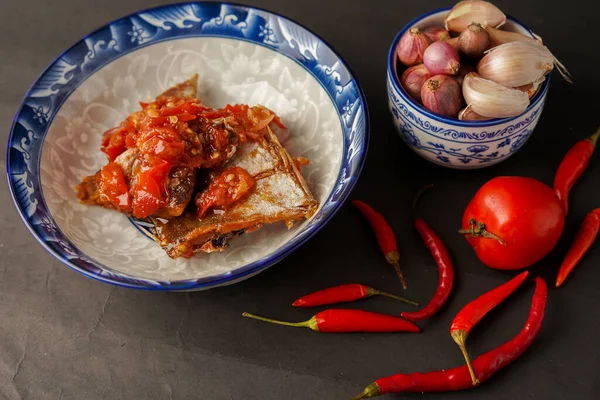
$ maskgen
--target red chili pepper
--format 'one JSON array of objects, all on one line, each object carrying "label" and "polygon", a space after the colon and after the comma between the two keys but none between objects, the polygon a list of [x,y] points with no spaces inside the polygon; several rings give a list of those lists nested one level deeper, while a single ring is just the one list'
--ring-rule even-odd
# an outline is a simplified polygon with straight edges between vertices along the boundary
[{"label": "red chili pepper", "polygon": [[354,200],[352,203],[363,215],[368,221],[374,231],[380,247],[386,259],[386,261],[392,265],[397,275],[401,282],[404,289],[406,289],[406,283],[399,266],[399,253],[397,247],[396,237],[392,229],[383,216],[367,204],[358,200]]},{"label": "red chili pepper", "polygon": [[294,327],[307,327],[313,331],[322,332],[419,332],[420,330],[418,326],[411,322],[394,316],[358,310],[344,309],[330,309],[318,313],[309,320],[296,323],[285,322],[266,318],[244,312],[242,316],[276,324]]},{"label": "red chili pepper", "polygon": [[448,298],[452,289],[453,284],[454,272],[451,259],[448,251],[442,240],[437,235],[422,218],[417,218],[416,209],[420,196],[433,185],[429,185],[417,193],[413,203],[413,209],[415,217],[415,226],[436,262],[439,274],[437,290],[433,297],[430,301],[422,310],[414,312],[404,312],[400,315],[407,319],[415,321],[423,320],[432,316],[444,305]]},{"label": "red chili pepper", "polygon": [[600,135],[600,127],[593,135],[583,140],[578,141],[567,153],[563,159],[556,173],[553,186],[556,193],[563,205],[565,212],[565,216],[568,212],[568,201],[569,193],[576,182],[585,170],[592,155],[595,149],[596,144]]},{"label": "red chili pepper", "polygon": [[413,301],[389,293],[383,292],[367,286],[359,284],[345,284],[317,291],[304,296],[294,301],[292,305],[296,307],[312,307],[345,302],[349,302],[377,295],[380,295],[398,300],[416,306],[420,305]]},{"label": "red chili pepper", "polygon": [[[547,286],[544,280],[539,277],[535,279],[536,287],[527,321],[523,329],[512,339],[500,346],[480,356],[473,361],[473,367],[479,377],[480,384],[485,382],[497,372],[517,359],[531,344],[539,332],[542,325],[547,297]],[[425,373],[399,374],[379,379],[367,386],[363,392],[352,400],[374,397],[388,393],[421,392],[436,392],[462,390],[473,387],[472,381],[467,366],[463,365],[452,369]]]},{"label": "red chili pepper", "polygon": [[529,275],[528,271],[524,271],[509,281],[482,295],[469,303],[455,316],[450,329],[450,334],[459,347],[464,357],[472,379],[473,385],[477,385],[479,382],[475,375],[471,362],[466,349],[465,342],[472,328],[491,310],[503,301],[519,287]]},{"label": "red chili pepper", "polygon": [[556,281],[556,287],[560,287],[567,277],[578,264],[581,259],[592,245],[596,238],[600,227],[600,207],[587,214],[577,234],[575,239],[560,268]]}]

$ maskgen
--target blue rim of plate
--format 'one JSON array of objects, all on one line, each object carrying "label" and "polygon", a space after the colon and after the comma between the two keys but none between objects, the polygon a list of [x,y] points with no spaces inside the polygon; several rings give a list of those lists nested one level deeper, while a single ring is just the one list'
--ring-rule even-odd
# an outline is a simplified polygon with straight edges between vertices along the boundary
[{"label": "blue rim of plate", "polygon": [[[521,117],[532,110],[544,97],[548,90],[551,78],[550,74],[547,75],[545,80],[531,100],[529,105],[525,111],[517,116],[479,121],[462,121],[457,119],[444,117],[433,113],[417,102],[408,95],[400,83],[396,69],[396,57],[395,50],[400,39],[409,29],[427,17],[444,12],[449,12],[452,7],[443,7],[421,15],[413,19],[400,30],[394,39],[388,53],[388,74],[393,85],[403,99],[421,113],[432,119],[442,123],[465,127],[484,127],[507,123]],[[527,26],[517,19],[511,16],[507,15],[507,20],[529,32],[532,37],[535,37],[533,32]]]},{"label": "blue rim of plate", "polygon": [[[19,107],[12,124],[7,147],[6,168],[10,192],[20,215],[30,232],[47,251],[72,269],[93,279],[123,287],[148,290],[174,291],[204,289],[234,282],[257,273],[280,261],[312,237],[332,218],[351,192],[362,170],[368,148],[370,131],[369,114],[365,94],[353,74],[340,56],[321,38],[293,20],[263,9],[227,2],[190,2],[156,7],[137,12],[111,22],[89,34],[59,55],[42,73],[27,92]],[[226,273],[204,278],[173,281],[157,281],[134,277],[116,271],[92,259],[77,249],[61,231],[48,211],[42,192],[39,172],[43,143],[51,122],[63,103],[80,84],[107,64],[138,49],[161,42],[192,37],[220,37],[247,41],[273,50],[290,58],[310,73],[321,85],[333,102],[342,126],[344,149],[339,173],[332,191],[317,213],[297,235],[274,252],[261,259]]]}]

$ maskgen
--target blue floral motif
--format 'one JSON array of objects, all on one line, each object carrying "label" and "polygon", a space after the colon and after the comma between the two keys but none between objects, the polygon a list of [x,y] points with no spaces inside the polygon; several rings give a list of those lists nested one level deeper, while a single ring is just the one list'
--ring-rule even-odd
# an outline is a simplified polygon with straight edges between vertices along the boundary
[{"label": "blue floral motif", "polygon": [[511,146],[511,151],[516,151],[526,142],[529,137],[532,131],[526,130],[525,131],[516,137]]},{"label": "blue floral motif", "polygon": [[504,147],[510,145],[511,141],[511,138],[507,138],[501,142],[497,145],[497,149],[503,148]]},{"label": "blue floral motif", "polygon": [[450,161],[448,157],[439,155],[435,157],[437,158],[437,159],[445,163],[450,163]]},{"label": "blue floral motif", "polygon": [[413,147],[421,148],[421,145],[420,141],[416,136],[410,127],[410,126],[405,125],[401,125],[400,128],[402,135],[403,140],[410,146],[415,146]]},{"label": "blue floral motif", "polygon": [[474,146],[467,147],[467,151],[474,153],[482,153],[488,150],[489,148],[489,146],[483,145],[472,145]]},{"label": "blue floral motif", "polygon": [[48,120],[48,113],[44,110],[43,106],[39,106],[36,108],[34,108],[34,112],[33,119],[37,120],[39,124],[45,124]]},{"label": "blue floral motif", "polygon": [[136,43],[138,44],[142,42],[144,38],[144,30],[141,28],[134,25],[133,25],[131,31],[127,32],[127,35],[131,37],[130,38],[131,43]]},{"label": "blue floral motif", "polygon": [[259,28],[260,32],[258,36],[264,38],[265,43],[266,42],[271,42],[275,43],[277,41],[273,39],[274,37],[274,30],[270,28],[269,28],[268,24],[263,25],[265,26],[260,25]]},{"label": "blue floral motif", "polygon": [[434,147],[440,149],[445,149],[445,148],[444,144],[440,143],[429,142],[427,143]]},{"label": "blue floral motif", "polygon": [[352,110],[352,106],[349,100],[345,104],[342,109],[344,116],[350,114],[351,110]]},{"label": "blue floral motif", "polygon": [[[193,290],[228,283],[256,273],[277,262],[315,234],[338,209],[352,190],[364,163],[369,135],[369,117],[364,96],[358,83],[340,58],[319,38],[298,24],[272,13],[244,6],[213,2],[197,2],[163,6],[140,12],[113,22],[87,36],[52,63],[27,94],[15,118],[8,141],[7,162],[10,188],[21,216],[39,242],[61,261],[77,271],[97,280],[126,287],[159,290]],[[63,101],[84,81],[105,65],[144,46],[162,41],[198,36],[224,37],[246,41],[272,49],[289,57],[315,77],[330,97],[337,110],[344,110],[342,130],[345,149],[335,189],[316,214],[295,237],[270,256],[222,275],[207,278],[160,282],[128,276],[114,271],[91,259],[69,240],[52,220],[41,191],[40,170],[41,145],[47,132],[48,124],[57,113]],[[403,137],[420,147],[418,138],[409,132]],[[281,41],[277,41],[278,32],[283,32]]]}]

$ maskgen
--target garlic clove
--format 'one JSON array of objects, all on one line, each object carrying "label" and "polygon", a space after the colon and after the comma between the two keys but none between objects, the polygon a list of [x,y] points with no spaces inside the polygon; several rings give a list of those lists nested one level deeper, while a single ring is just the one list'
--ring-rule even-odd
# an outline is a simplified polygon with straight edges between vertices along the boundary
[{"label": "garlic clove", "polygon": [[465,101],[475,113],[488,118],[500,118],[516,116],[524,112],[527,108],[529,104],[529,99],[527,93],[517,89],[508,88],[489,80],[485,79],[474,73],[470,73],[465,76],[463,83],[462,90]]},{"label": "garlic clove", "polygon": [[474,22],[483,25],[488,25],[497,28],[503,25],[506,21],[506,17],[504,13],[493,4],[482,0],[465,0],[458,3],[451,9],[444,22],[446,30],[453,32],[461,32],[466,29],[468,25]]},{"label": "garlic clove", "polygon": [[545,77],[543,77],[538,80],[529,84],[517,87],[516,89],[518,89],[528,94],[529,99],[531,99],[537,92],[542,83],[545,81]]},{"label": "garlic clove", "polygon": [[459,112],[458,117],[459,120],[468,121],[475,121],[488,120],[491,118],[481,116],[473,111],[471,106],[469,104],[468,106]]},{"label": "garlic clove", "polygon": [[529,42],[511,42],[490,49],[477,65],[477,72],[482,78],[490,80],[507,87],[519,87],[537,81],[551,71],[554,66],[554,57],[550,51],[544,46]]},{"label": "garlic clove", "polygon": [[[505,44],[513,42],[523,42],[532,44],[543,45],[543,39],[538,35],[532,33],[535,38],[533,38],[514,32],[505,31],[486,26],[485,28],[489,35],[492,48]],[[567,82],[572,83],[572,78],[570,73],[567,69],[557,58],[553,56],[553,63],[561,75]]]},{"label": "garlic clove", "polygon": [[494,47],[503,44],[516,41],[533,43],[542,44],[542,38],[536,35],[537,38],[532,38],[516,32],[506,31],[502,30],[489,26],[484,26],[485,29],[490,37],[491,47]]}]

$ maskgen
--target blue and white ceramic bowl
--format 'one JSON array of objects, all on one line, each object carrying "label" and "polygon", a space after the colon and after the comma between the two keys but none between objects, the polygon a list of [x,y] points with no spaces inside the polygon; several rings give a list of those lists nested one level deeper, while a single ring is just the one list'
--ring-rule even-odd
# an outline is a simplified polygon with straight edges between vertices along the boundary
[{"label": "blue and white ceramic bowl", "polygon": [[[36,238],[50,253],[72,268],[92,278],[126,287],[159,290],[198,290],[236,282],[249,277],[278,262],[311,237],[332,217],[351,191],[361,170],[367,150],[369,130],[367,104],[358,83],[342,60],[324,41],[297,23],[267,11],[225,3],[187,3],[146,10],[115,21],[92,33],[61,54],[42,74],[27,93],[15,117],[8,144],[7,165],[9,185],[16,205],[25,223]],[[284,224],[273,225],[237,239],[226,252],[172,260],[127,217],[114,211],[78,204],[73,188],[85,176],[93,173],[107,161],[99,149],[102,133],[114,126],[139,107],[138,101],[151,99],[173,84],[186,80],[198,72],[200,98],[209,105],[220,108],[228,103],[261,104],[274,110],[290,129],[281,140],[292,156],[305,156],[311,161],[302,171],[320,206],[314,217],[287,230]]]},{"label": "blue and white ceramic bowl", "polygon": [[[526,111],[515,117],[485,121],[463,121],[434,114],[412,99],[401,86],[397,72],[398,61],[395,52],[398,43],[403,34],[413,26],[423,29],[434,25],[443,27],[443,21],[450,8],[430,12],[413,20],[398,33],[389,50],[387,78],[388,102],[393,118],[394,124],[402,139],[411,149],[424,158],[432,162],[446,167],[458,169],[475,169],[494,165],[506,159],[520,149],[531,135],[542,112],[548,89],[550,77],[541,85]],[[504,28],[534,37],[533,33],[521,23],[509,16]]]}]

